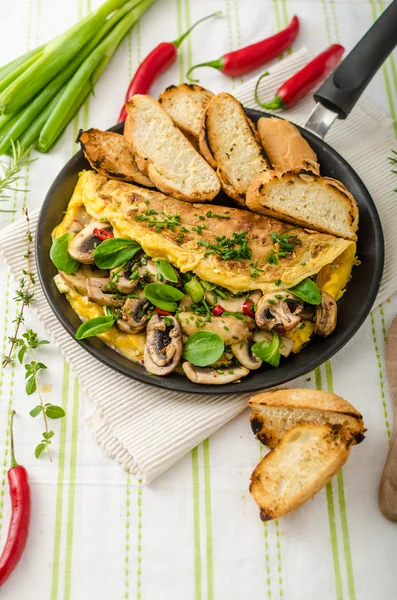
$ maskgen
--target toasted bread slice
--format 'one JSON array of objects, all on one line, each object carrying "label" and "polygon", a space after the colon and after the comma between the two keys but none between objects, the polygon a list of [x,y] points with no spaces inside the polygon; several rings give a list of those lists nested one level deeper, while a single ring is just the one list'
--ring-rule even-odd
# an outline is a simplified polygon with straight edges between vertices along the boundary
[{"label": "toasted bread slice", "polygon": [[158,189],[181,200],[196,202],[212,200],[220,191],[220,182],[215,172],[204,159],[193,147],[156,100],[148,96],[136,95],[126,105],[128,114],[125,124],[124,134],[127,146],[140,159],[147,162],[147,174]]},{"label": "toasted bread slice", "polygon": [[212,166],[217,169],[225,193],[244,206],[246,192],[255,177],[269,169],[269,163],[263,149],[257,139],[256,133],[241,104],[236,98],[226,93],[220,93],[211,100],[206,108],[199,140],[201,153]]},{"label": "toasted bread slice", "polygon": [[246,205],[252,211],[290,223],[355,241],[357,237],[356,233],[358,228],[358,209],[356,201],[344,186],[338,181],[327,177],[323,177],[307,171],[291,171],[284,173],[279,173],[275,171],[268,171],[256,177],[249,187],[246,197]]},{"label": "toasted bread slice", "polygon": [[264,521],[278,518],[299,507],[326,485],[345,463],[349,454],[351,440],[346,431],[338,425],[297,424],[291,428],[283,435],[275,449],[269,452],[266,456],[257,466],[251,476],[250,491],[258,505],[260,510],[260,518]]},{"label": "toasted bread slice", "polygon": [[172,85],[165,90],[159,97],[159,102],[178,128],[187,136],[189,140],[198,140],[202,121],[206,107],[215,94],[198,85],[184,83],[177,86]]},{"label": "toasted bread slice", "polygon": [[275,448],[278,442],[288,429],[299,423],[311,423],[319,425],[330,424],[337,424],[347,429],[352,438],[352,443],[358,443],[363,440],[365,430],[362,415],[347,401],[333,393],[318,390],[304,389],[282,389],[274,391],[261,393],[252,397],[249,402],[249,406],[253,409],[250,417],[251,427],[255,435],[262,443],[270,448]]},{"label": "toasted bread slice", "polygon": [[125,144],[123,135],[112,132],[95,129],[90,129],[86,131],[80,130],[78,138],[85,156],[93,169],[107,178],[136,183],[148,187],[154,187],[152,181],[140,171],[134,157],[128,149]]},{"label": "toasted bread slice", "polygon": [[307,141],[301,135],[297,127],[287,120],[273,117],[269,118],[261,117],[258,121],[257,128],[261,143],[271,164],[275,170],[282,172],[293,170],[308,170],[318,174],[320,168],[317,157]]}]

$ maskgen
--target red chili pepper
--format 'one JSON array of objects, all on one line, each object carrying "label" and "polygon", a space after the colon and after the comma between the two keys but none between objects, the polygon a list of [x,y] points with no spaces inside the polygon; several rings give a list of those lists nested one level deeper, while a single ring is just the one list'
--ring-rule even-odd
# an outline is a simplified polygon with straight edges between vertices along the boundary
[{"label": "red chili pepper", "polygon": [[104,241],[108,239],[114,238],[114,233],[106,229],[102,229],[94,228],[93,233],[100,241]]},{"label": "red chili pepper", "polygon": [[[155,48],[148,55],[139,66],[130,84],[125,97],[125,103],[135,94],[147,94],[155,80],[176,61],[179,47],[188,34],[199,24],[208,19],[221,14],[220,12],[216,12],[201,19],[195,23],[183,34],[179,38],[172,42],[162,42]],[[118,123],[125,120],[128,115],[124,104],[118,119]]]},{"label": "red chili pepper", "polygon": [[173,316],[171,312],[165,310],[159,309],[161,308],[156,307],[155,312],[160,316]]},{"label": "red chili pepper", "polygon": [[221,305],[218,305],[213,308],[212,313],[214,316],[218,316],[222,314],[225,310]]},{"label": "red chili pepper", "polygon": [[253,309],[254,309],[254,304],[252,300],[247,300],[249,301],[245,301],[243,305],[243,313],[251,317],[255,317],[255,313]]},{"label": "red chili pepper", "polygon": [[328,49],[321,53],[285,82],[277,91],[273,100],[267,103],[262,103],[258,98],[258,86],[264,74],[260,77],[256,85],[255,92],[255,98],[257,103],[264,108],[274,110],[279,109],[290,108],[296,104],[323,79],[338,65],[344,52],[344,47],[338,44],[333,44]]},{"label": "red chili pepper", "polygon": [[258,42],[232,52],[225,54],[216,60],[198,64],[190,68],[187,74],[187,78],[194,82],[197,81],[190,77],[190,73],[196,68],[206,66],[216,68],[224,74],[231,77],[240,76],[245,74],[259,67],[275,58],[290,47],[297,37],[299,30],[299,20],[297,16],[294,16],[287,28],[270,37]]},{"label": "red chili pepper", "polygon": [[284,327],[280,325],[279,327],[278,325],[277,332],[278,334],[283,335],[286,331]]},{"label": "red chili pepper", "polygon": [[8,479],[9,483],[12,508],[12,513],[7,540],[0,558],[0,586],[5,582],[16,566],[22,555],[26,545],[29,529],[31,508],[30,491],[27,472],[25,468],[16,462],[14,452],[13,425],[13,418],[16,411],[12,411],[11,418],[11,467],[8,472]]}]

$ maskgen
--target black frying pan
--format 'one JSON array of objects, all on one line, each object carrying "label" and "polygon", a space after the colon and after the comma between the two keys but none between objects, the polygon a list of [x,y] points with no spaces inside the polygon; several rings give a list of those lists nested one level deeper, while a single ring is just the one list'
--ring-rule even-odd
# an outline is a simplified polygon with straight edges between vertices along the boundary
[{"label": "black frying pan", "polygon": [[[319,102],[308,123],[312,132],[300,127],[301,132],[317,154],[323,175],[339,179],[349,190],[358,202],[360,214],[360,227],[357,253],[362,263],[355,269],[344,296],[338,303],[338,324],[336,330],[329,339],[314,338],[300,353],[282,360],[278,369],[268,366],[253,372],[239,384],[230,384],[222,386],[198,385],[191,382],[184,376],[173,373],[165,377],[149,376],[143,366],[130,361],[114,351],[96,337],[76,342],[103,363],[129,377],[148,384],[184,392],[207,394],[223,394],[251,392],[281,385],[310,371],[331,357],[347,343],[364,322],[372,307],[381,283],[384,260],[384,243],[381,225],[375,205],[365,186],[357,174],[342,157],[317,135],[324,135],[335,118],[346,118],[373,75],[397,43],[397,0],[393,1],[387,10],[320,89],[314,98]],[[53,281],[56,270],[49,258],[52,230],[61,220],[77,181],[78,174],[81,170],[90,168],[81,150],[66,164],[53,183],[45,199],[39,218],[36,239],[37,268],[44,292],[56,316],[67,331],[74,337],[80,321],[63,295],[59,293]],[[270,117],[268,113],[247,109],[247,114],[256,123],[261,116]],[[119,124],[111,130],[122,133],[124,124]]]}]

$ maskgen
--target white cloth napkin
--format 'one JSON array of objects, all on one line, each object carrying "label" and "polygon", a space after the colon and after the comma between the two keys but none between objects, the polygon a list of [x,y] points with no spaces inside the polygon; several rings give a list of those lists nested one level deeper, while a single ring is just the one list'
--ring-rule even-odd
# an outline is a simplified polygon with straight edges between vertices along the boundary
[{"label": "white cloth napkin", "polygon": [[[197,445],[242,411],[246,406],[248,395],[219,396],[189,395],[157,388],[133,381],[103,365],[78,346],[58,322],[46,300],[40,286],[35,284],[35,310],[53,339],[57,343],[92,402],[93,412],[88,421],[95,437],[106,453],[145,483],[149,483]],[[391,134],[391,122],[378,107],[365,98],[360,100],[347,121],[336,123],[326,139],[358,172],[375,200],[383,225],[386,244],[386,261],[383,281],[376,303],[381,303],[397,289],[397,231],[394,225],[395,207],[395,181],[388,159],[395,142]],[[25,263],[26,225],[22,219],[3,230],[0,242],[0,250],[15,277],[19,277]],[[309,60],[309,53],[304,49],[293,54],[269,70],[270,74],[261,81],[260,98],[270,98],[281,83]],[[258,108],[254,98],[256,77],[234,91],[235,96],[247,107]],[[309,98],[284,114],[294,122],[303,125],[313,106],[313,101]],[[31,216],[32,230],[36,226],[38,215],[37,210]]]}]

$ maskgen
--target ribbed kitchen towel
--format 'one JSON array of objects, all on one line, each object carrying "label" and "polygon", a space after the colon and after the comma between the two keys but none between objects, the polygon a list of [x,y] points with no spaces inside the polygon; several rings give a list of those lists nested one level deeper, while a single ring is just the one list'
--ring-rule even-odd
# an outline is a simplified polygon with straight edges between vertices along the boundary
[{"label": "ribbed kitchen towel", "polygon": [[[219,396],[189,395],[148,386],[131,380],[105,366],[79,347],[58,322],[46,300],[40,286],[35,284],[35,308],[40,319],[62,351],[92,402],[94,412],[88,421],[98,442],[108,454],[144,482],[149,483],[186,453],[243,410],[247,402],[247,395]],[[386,243],[386,263],[382,285],[377,300],[377,305],[397,290],[397,229],[395,225],[396,206],[395,179],[388,161],[394,142],[391,132],[391,122],[376,105],[363,98],[346,121],[335,124],[326,140],[347,159],[363,179],[376,203],[383,225]],[[15,277],[19,276],[25,264],[26,224],[22,218],[2,231],[0,250]],[[281,82],[309,60],[308,51],[302,50],[285,59],[270,70],[269,76],[263,79],[260,88],[260,98],[270,98]],[[247,107],[258,108],[254,98],[255,78],[234,91],[235,95]],[[283,114],[295,122],[303,125],[313,105],[312,99],[307,99],[297,107]],[[31,214],[31,224],[34,232],[38,216],[37,211]]]}]

